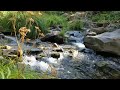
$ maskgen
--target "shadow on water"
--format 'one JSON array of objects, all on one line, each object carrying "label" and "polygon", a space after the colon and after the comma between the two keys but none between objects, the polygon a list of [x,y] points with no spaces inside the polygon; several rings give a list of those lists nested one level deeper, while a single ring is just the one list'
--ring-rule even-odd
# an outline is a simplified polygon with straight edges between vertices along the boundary
[{"label": "shadow on water", "polygon": [[111,57],[120,58],[120,56],[117,55],[112,53],[106,52],[97,52],[95,53],[104,57]]}]

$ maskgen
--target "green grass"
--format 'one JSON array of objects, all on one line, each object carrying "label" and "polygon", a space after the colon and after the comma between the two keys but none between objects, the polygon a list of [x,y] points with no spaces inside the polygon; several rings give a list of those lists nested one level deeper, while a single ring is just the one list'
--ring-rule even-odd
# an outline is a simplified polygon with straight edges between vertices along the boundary
[{"label": "green grass", "polygon": [[94,22],[114,22],[120,20],[120,12],[118,11],[108,11],[100,13],[90,16],[90,19]]},{"label": "green grass", "polygon": [[[20,65],[20,63],[18,67],[18,64],[14,62],[14,60],[9,59],[9,60],[4,58],[4,59],[1,60],[0,58],[0,79],[52,79],[57,78],[51,75],[49,75],[45,73],[39,72],[39,73],[35,71],[34,71],[27,67],[23,65]],[[23,68],[24,67],[26,68]]]},{"label": "green grass", "polygon": [[84,28],[84,23],[80,20],[75,20],[71,22],[68,27],[70,31],[71,30],[82,30],[83,26]]},{"label": "green grass", "polygon": [[60,15],[52,14],[46,14],[44,15],[42,16],[44,17],[40,17],[45,21],[46,28],[47,27],[53,26],[60,25],[64,27],[67,23],[67,19],[64,17]]},{"label": "green grass", "polygon": [[[16,12],[18,13],[11,11],[7,11],[5,12],[1,11],[0,18],[1,22],[0,23],[1,29],[2,27],[4,31],[1,32],[13,32],[13,29],[11,21],[9,19],[13,16],[11,15],[15,14],[16,20],[16,30],[18,31],[20,28],[25,26],[26,24],[26,20],[30,17],[34,19],[34,24],[33,22],[31,29],[30,27],[31,31],[31,32],[27,34],[27,37],[30,38],[35,38],[36,35],[37,37],[37,33],[35,31],[35,26],[39,26],[42,32],[46,34],[47,33],[49,32],[48,28],[51,26],[62,25],[60,26],[66,27],[67,25],[67,19],[64,17],[55,13],[58,13],[56,12],[53,13],[49,12],[50,13],[52,14],[44,13],[44,11],[42,16],[36,16],[38,15],[31,16],[27,14],[25,13],[27,12]],[[28,25],[27,26],[28,28]]]},{"label": "green grass", "polygon": [[[36,33],[35,32],[35,26],[39,26],[41,30],[45,33],[48,32],[45,30],[47,30],[44,24],[44,20],[43,22],[39,17],[41,16],[38,17],[37,15],[31,16],[29,15],[25,12],[17,12],[17,13],[13,11],[9,11],[3,12],[2,11],[0,12],[5,14],[2,15],[1,13],[0,20],[1,20],[0,24],[1,28],[3,28],[4,31],[1,32],[13,32],[14,34],[12,24],[10,20],[9,19],[13,16],[11,15],[15,14],[16,20],[16,29],[17,33],[18,31],[21,27],[25,27],[26,23],[26,20],[29,18],[33,18],[35,22],[33,23],[30,29],[31,29],[31,33],[27,35],[29,38],[36,38],[34,37],[38,34]],[[27,26],[28,28],[28,23]]]}]

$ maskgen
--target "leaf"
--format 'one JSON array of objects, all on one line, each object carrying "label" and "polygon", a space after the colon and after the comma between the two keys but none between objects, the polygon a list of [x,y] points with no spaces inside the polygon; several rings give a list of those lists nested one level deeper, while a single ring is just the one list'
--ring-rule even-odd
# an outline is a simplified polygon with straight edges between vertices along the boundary
[{"label": "leaf", "polygon": [[2,77],[2,79],[5,79],[5,76],[2,70],[0,73]]},{"label": "leaf", "polygon": [[8,73],[6,78],[8,79],[11,74],[11,71],[9,67],[7,67]]},{"label": "leaf", "polygon": [[21,75],[23,79],[26,79],[24,75]]}]

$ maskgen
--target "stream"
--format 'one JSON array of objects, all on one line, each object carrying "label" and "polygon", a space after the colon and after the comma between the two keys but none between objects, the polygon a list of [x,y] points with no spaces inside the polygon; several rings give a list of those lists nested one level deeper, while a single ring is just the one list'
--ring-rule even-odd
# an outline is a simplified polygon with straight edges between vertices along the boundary
[{"label": "stream", "polygon": [[[23,47],[23,50],[25,50],[22,63],[26,63],[25,64],[30,66],[30,68],[38,72],[44,71],[43,72],[49,71],[47,72],[50,73],[51,73],[52,69],[55,69],[57,72],[57,77],[63,79],[113,79],[120,78],[120,57],[118,57],[106,56],[106,57],[99,54],[90,49],[86,48],[85,47],[83,43],[84,36],[81,32],[77,31],[71,31],[66,34],[67,35],[69,36],[68,43],[64,44],[59,44],[59,49],[62,51],[55,51],[56,47],[53,47],[53,43],[47,42],[43,42],[37,39],[28,43],[25,43]],[[15,37],[9,36],[4,36],[7,38],[12,40],[12,42],[7,45],[9,45],[13,47],[16,47],[16,41]],[[51,53],[53,52],[54,54],[54,52],[59,54],[58,58],[51,57]],[[28,54],[26,51],[28,49],[29,49],[36,52],[35,53],[33,52]],[[76,53],[70,54],[70,50],[73,51]],[[35,46],[32,45],[36,44],[35,45]]]}]

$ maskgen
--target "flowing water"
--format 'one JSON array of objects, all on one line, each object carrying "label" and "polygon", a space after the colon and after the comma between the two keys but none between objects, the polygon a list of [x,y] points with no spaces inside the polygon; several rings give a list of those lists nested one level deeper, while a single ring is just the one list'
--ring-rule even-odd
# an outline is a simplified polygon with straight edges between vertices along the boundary
[{"label": "flowing water", "polygon": [[[47,48],[47,50],[43,50],[46,56],[42,58],[38,58],[37,60],[37,55],[28,55],[24,54],[23,63],[24,63],[31,66],[31,69],[35,69],[34,70],[46,72],[48,69],[49,73],[52,70],[50,66],[52,65],[57,71],[57,77],[63,79],[101,79],[116,78],[120,78],[120,57],[112,57],[110,56],[106,57],[99,54],[95,54],[97,53],[92,50],[87,48],[86,49],[83,43],[84,36],[80,33],[82,32],[74,31],[72,31],[66,34],[70,36],[69,40],[69,43],[65,44],[58,45],[64,49],[64,52],[60,52],[60,57],[57,59],[52,57],[51,58],[49,54],[53,48],[51,46],[52,43],[44,42],[40,42],[39,45],[45,45],[43,46]],[[70,47],[77,47],[78,51],[79,51],[77,56],[75,57],[77,58],[73,58],[69,56],[68,57],[66,50],[63,48],[67,47],[68,49],[68,45]],[[8,38],[12,40],[13,41],[12,44],[15,44],[16,42],[16,41],[14,37],[6,36]],[[24,48],[28,47],[28,48],[32,49],[33,47],[28,44],[26,44],[25,43]]]}]

